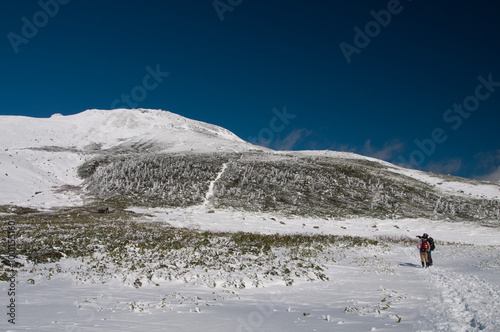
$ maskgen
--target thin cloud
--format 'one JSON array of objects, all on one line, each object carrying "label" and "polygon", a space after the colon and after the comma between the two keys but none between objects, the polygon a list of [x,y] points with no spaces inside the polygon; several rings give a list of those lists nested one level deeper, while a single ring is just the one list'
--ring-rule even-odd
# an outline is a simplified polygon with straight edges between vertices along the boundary
[{"label": "thin cloud", "polygon": [[430,161],[424,168],[424,170],[429,172],[441,174],[455,174],[459,172],[463,166],[463,161],[458,158],[450,158],[437,161]]},{"label": "thin cloud", "polygon": [[292,150],[297,144],[300,141],[311,134],[311,131],[309,131],[305,129],[293,129],[285,138],[281,139],[277,139],[271,143],[273,149],[277,150],[281,150],[285,151]]},{"label": "thin cloud", "polygon": [[477,180],[493,182],[500,182],[500,166],[498,166],[495,170],[490,173],[476,177]]},{"label": "thin cloud", "polygon": [[330,150],[335,150],[345,152],[350,152],[387,161],[393,160],[399,152],[400,153],[404,148],[404,143],[397,140],[392,140],[385,143],[382,148],[377,148],[373,146],[370,139],[368,139],[361,148],[357,147],[353,147],[345,144],[341,145],[333,145]]},{"label": "thin cloud", "polygon": [[371,144],[371,140],[367,140],[362,148],[360,154],[379,159],[388,161],[393,159],[397,153],[401,152],[404,147],[404,143],[400,142],[401,141],[394,140],[387,142],[384,145],[381,149],[374,148]]},{"label": "thin cloud", "polygon": [[478,162],[475,170],[475,174],[474,178],[483,181],[500,182],[500,150],[491,151],[478,153],[475,157]]}]

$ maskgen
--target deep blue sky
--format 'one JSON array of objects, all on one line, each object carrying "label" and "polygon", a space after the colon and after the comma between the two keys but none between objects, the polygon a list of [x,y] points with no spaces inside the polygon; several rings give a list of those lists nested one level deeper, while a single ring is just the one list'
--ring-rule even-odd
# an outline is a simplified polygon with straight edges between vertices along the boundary
[{"label": "deep blue sky", "polygon": [[[11,1],[0,3],[2,41],[0,45],[1,68],[0,89],[0,114],[48,117],[54,113],[73,114],[92,108],[105,109],[130,105],[167,110],[191,118],[223,126],[244,139],[280,149],[325,149],[350,151],[425,170],[480,179],[500,179],[499,111],[500,107],[500,10],[497,1],[449,1],[445,4],[429,0],[354,1],[350,0],[328,1],[198,0],[122,0],[69,0]],[[356,32],[368,28],[369,42]],[[122,95],[132,95],[127,103],[120,101]],[[470,103],[460,111],[453,104]],[[155,71],[159,72],[158,81],[148,75]],[[378,14],[381,23],[376,23],[372,11]],[[356,50],[346,57],[341,46],[346,50]]]}]

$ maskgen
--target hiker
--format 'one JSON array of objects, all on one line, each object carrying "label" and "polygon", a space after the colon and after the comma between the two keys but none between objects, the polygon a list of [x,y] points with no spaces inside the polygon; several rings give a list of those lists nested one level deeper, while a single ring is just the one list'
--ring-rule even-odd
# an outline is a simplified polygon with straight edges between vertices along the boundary
[{"label": "hiker", "polygon": [[425,233],[421,236],[416,236],[421,239],[424,238],[428,241],[430,246],[430,250],[428,253],[428,260],[429,266],[431,266],[433,265],[432,252],[435,248],[435,243],[433,238],[431,237],[426,233]]},{"label": "hiker", "polygon": [[430,244],[428,241],[427,237],[424,237],[416,236],[420,238],[420,239],[417,246],[418,250],[419,248],[422,267],[428,267],[430,266],[429,262]]}]

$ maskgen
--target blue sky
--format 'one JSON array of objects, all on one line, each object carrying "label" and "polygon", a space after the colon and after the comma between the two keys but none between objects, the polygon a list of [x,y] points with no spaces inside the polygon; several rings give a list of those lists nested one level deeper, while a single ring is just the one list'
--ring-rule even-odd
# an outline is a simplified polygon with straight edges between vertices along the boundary
[{"label": "blue sky", "polygon": [[438,3],[428,0],[340,1],[182,0],[162,1],[26,0],[1,2],[1,43],[0,114],[48,117],[54,113],[71,114],[94,108],[134,107],[164,109],[191,118],[223,126],[244,139],[278,149],[327,149],[354,152],[429,171],[480,179],[500,180],[499,112],[500,106],[500,22],[497,18],[499,6],[495,1]]}]

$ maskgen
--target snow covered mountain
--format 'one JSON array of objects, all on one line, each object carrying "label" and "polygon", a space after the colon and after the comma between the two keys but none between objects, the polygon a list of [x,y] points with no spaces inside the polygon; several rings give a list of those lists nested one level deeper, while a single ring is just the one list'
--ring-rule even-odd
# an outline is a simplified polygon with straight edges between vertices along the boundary
[{"label": "snow covered mountain", "polygon": [[99,203],[122,208],[130,206],[163,207],[184,207],[203,204],[222,209],[227,208],[246,211],[276,212],[281,214],[330,218],[372,217],[381,218],[424,218],[466,220],[499,220],[500,189],[498,185],[404,169],[383,161],[350,153],[326,151],[309,151],[291,152],[275,151],[255,146],[242,140],[226,129],[213,125],[188,119],[166,111],[139,109],[135,110],[120,109],[111,111],[93,110],[70,116],[54,115],[48,119],[7,116],[0,117],[0,129],[4,133],[0,140],[1,185],[0,204],[39,207],[69,206]]},{"label": "snow covered mountain", "polygon": [[119,148],[134,148],[144,150],[153,148],[170,152],[192,150],[199,152],[211,152],[219,150],[240,151],[246,146],[245,142],[229,131],[223,128],[198,121],[188,119],[170,112],[159,110],[133,109],[116,109],[114,110],[89,110],[75,115],[65,116],[56,113],[49,119],[32,118],[15,116],[1,116],[1,124],[4,131],[0,144],[5,147],[18,148],[32,148],[55,147],[62,149],[84,150]]},{"label": "snow covered mountain", "polygon": [[[499,203],[500,189],[498,185],[404,169],[386,162],[350,153],[326,151],[278,152],[251,145],[225,129],[158,110],[92,110],[70,116],[55,115],[49,119],[0,116],[0,218],[2,234],[0,238],[0,293],[9,295],[16,308],[4,307],[15,326],[5,318],[0,323],[0,330],[74,331],[135,330],[162,331],[420,331],[500,331],[500,252]],[[422,270],[415,236],[426,232],[435,237],[434,266]],[[112,213],[97,213],[99,208],[108,206]]]},{"label": "snow covered mountain", "polygon": [[115,110],[89,110],[75,115],[65,116],[56,113],[49,119],[14,116],[0,116],[0,165],[2,170],[0,178],[0,204],[8,204],[49,207],[84,203],[78,195],[69,194],[66,189],[81,185],[82,181],[77,174],[77,168],[85,161],[99,153],[118,154],[129,152],[156,153],[170,153],[183,151],[211,153],[216,152],[240,152],[258,148],[245,142],[229,131],[223,128],[183,117],[166,111],[137,109],[138,110],[117,109]]}]

